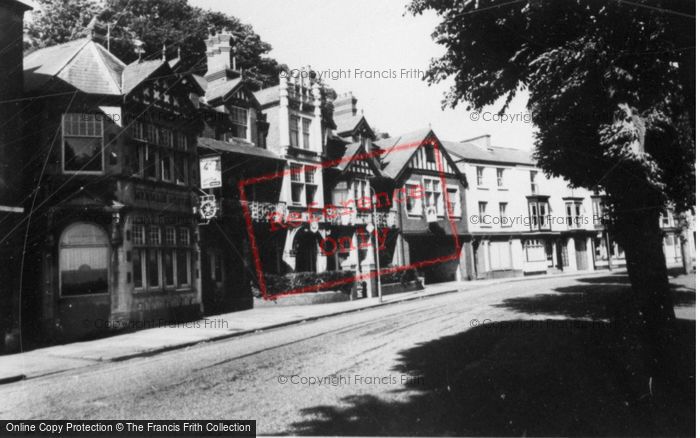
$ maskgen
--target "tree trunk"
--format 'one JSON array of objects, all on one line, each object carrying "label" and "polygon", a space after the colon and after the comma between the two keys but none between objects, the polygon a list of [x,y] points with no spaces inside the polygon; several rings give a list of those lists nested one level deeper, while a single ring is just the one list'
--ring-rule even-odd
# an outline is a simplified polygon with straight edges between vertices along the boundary
[{"label": "tree trunk", "polygon": [[628,274],[632,288],[631,302],[632,306],[631,322],[639,324],[650,337],[658,342],[658,336],[664,336],[668,329],[673,329],[675,319],[662,240],[663,236],[660,228],[658,211],[654,208],[646,209],[630,206],[621,207],[615,218],[617,234],[620,238],[626,257]]}]

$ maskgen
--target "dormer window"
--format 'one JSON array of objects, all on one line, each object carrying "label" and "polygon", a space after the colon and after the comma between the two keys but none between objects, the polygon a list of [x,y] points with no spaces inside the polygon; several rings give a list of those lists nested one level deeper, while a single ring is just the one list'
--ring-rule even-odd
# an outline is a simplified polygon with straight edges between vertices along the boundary
[{"label": "dormer window", "polygon": [[63,172],[70,173],[101,173],[104,169],[103,144],[103,118],[93,114],[68,113],[63,115],[62,127],[63,135]]},{"label": "dormer window", "polygon": [[238,138],[247,139],[248,131],[248,110],[245,108],[233,106],[231,108],[231,118],[233,126],[232,129],[232,136]]}]

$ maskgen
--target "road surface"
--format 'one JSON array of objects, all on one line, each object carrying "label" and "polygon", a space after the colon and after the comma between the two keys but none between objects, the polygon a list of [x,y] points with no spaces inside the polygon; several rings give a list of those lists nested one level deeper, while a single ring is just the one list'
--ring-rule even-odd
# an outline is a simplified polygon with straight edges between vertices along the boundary
[{"label": "road surface", "polygon": [[[452,351],[437,350],[440,341],[514,320],[579,319],[599,320],[603,316],[600,298],[620,288],[625,276],[583,278],[550,278],[510,283],[375,308],[147,357],[118,362],[103,363],[90,367],[0,386],[0,419],[256,419],[259,434],[320,434],[325,433],[420,434],[464,432],[428,416],[443,415],[444,409],[431,407],[427,393],[451,394],[450,381],[458,382],[461,377],[447,375],[438,383],[434,381],[436,372],[421,370],[422,360],[439,362],[439,355],[445,355],[445,361],[457,360]],[[694,298],[685,298],[686,307],[694,304]],[[435,355],[423,347],[436,345]],[[482,373],[488,381],[489,373],[479,369],[474,374]],[[506,393],[497,396],[505,401]],[[689,295],[695,289],[684,289]]]}]

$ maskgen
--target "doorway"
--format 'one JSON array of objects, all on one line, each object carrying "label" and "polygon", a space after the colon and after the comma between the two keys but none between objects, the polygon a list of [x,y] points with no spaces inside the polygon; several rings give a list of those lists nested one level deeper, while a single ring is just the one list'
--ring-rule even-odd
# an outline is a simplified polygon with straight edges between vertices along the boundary
[{"label": "doorway", "polygon": [[589,269],[588,263],[587,250],[587,244],[585,238],[575,238],[575,245],[576,255],[577,269],[581,271]]}]

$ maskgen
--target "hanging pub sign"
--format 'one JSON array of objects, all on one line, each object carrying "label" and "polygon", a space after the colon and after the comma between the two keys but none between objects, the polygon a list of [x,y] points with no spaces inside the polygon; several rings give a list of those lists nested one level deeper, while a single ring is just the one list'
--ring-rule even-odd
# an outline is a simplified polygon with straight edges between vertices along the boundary
[{"label": "hanging pub sign", "polygon": [[208,221],[216,217],[218,212],[218,206],[214,195],[205,195],[200,197],[199,214],[202,220]]},{"label": "hanging pub sign", "polygon": [[208,189],[222,187],[221,164],[221,156],[212,156],[200,158],[200,185],[201,189]]}]

